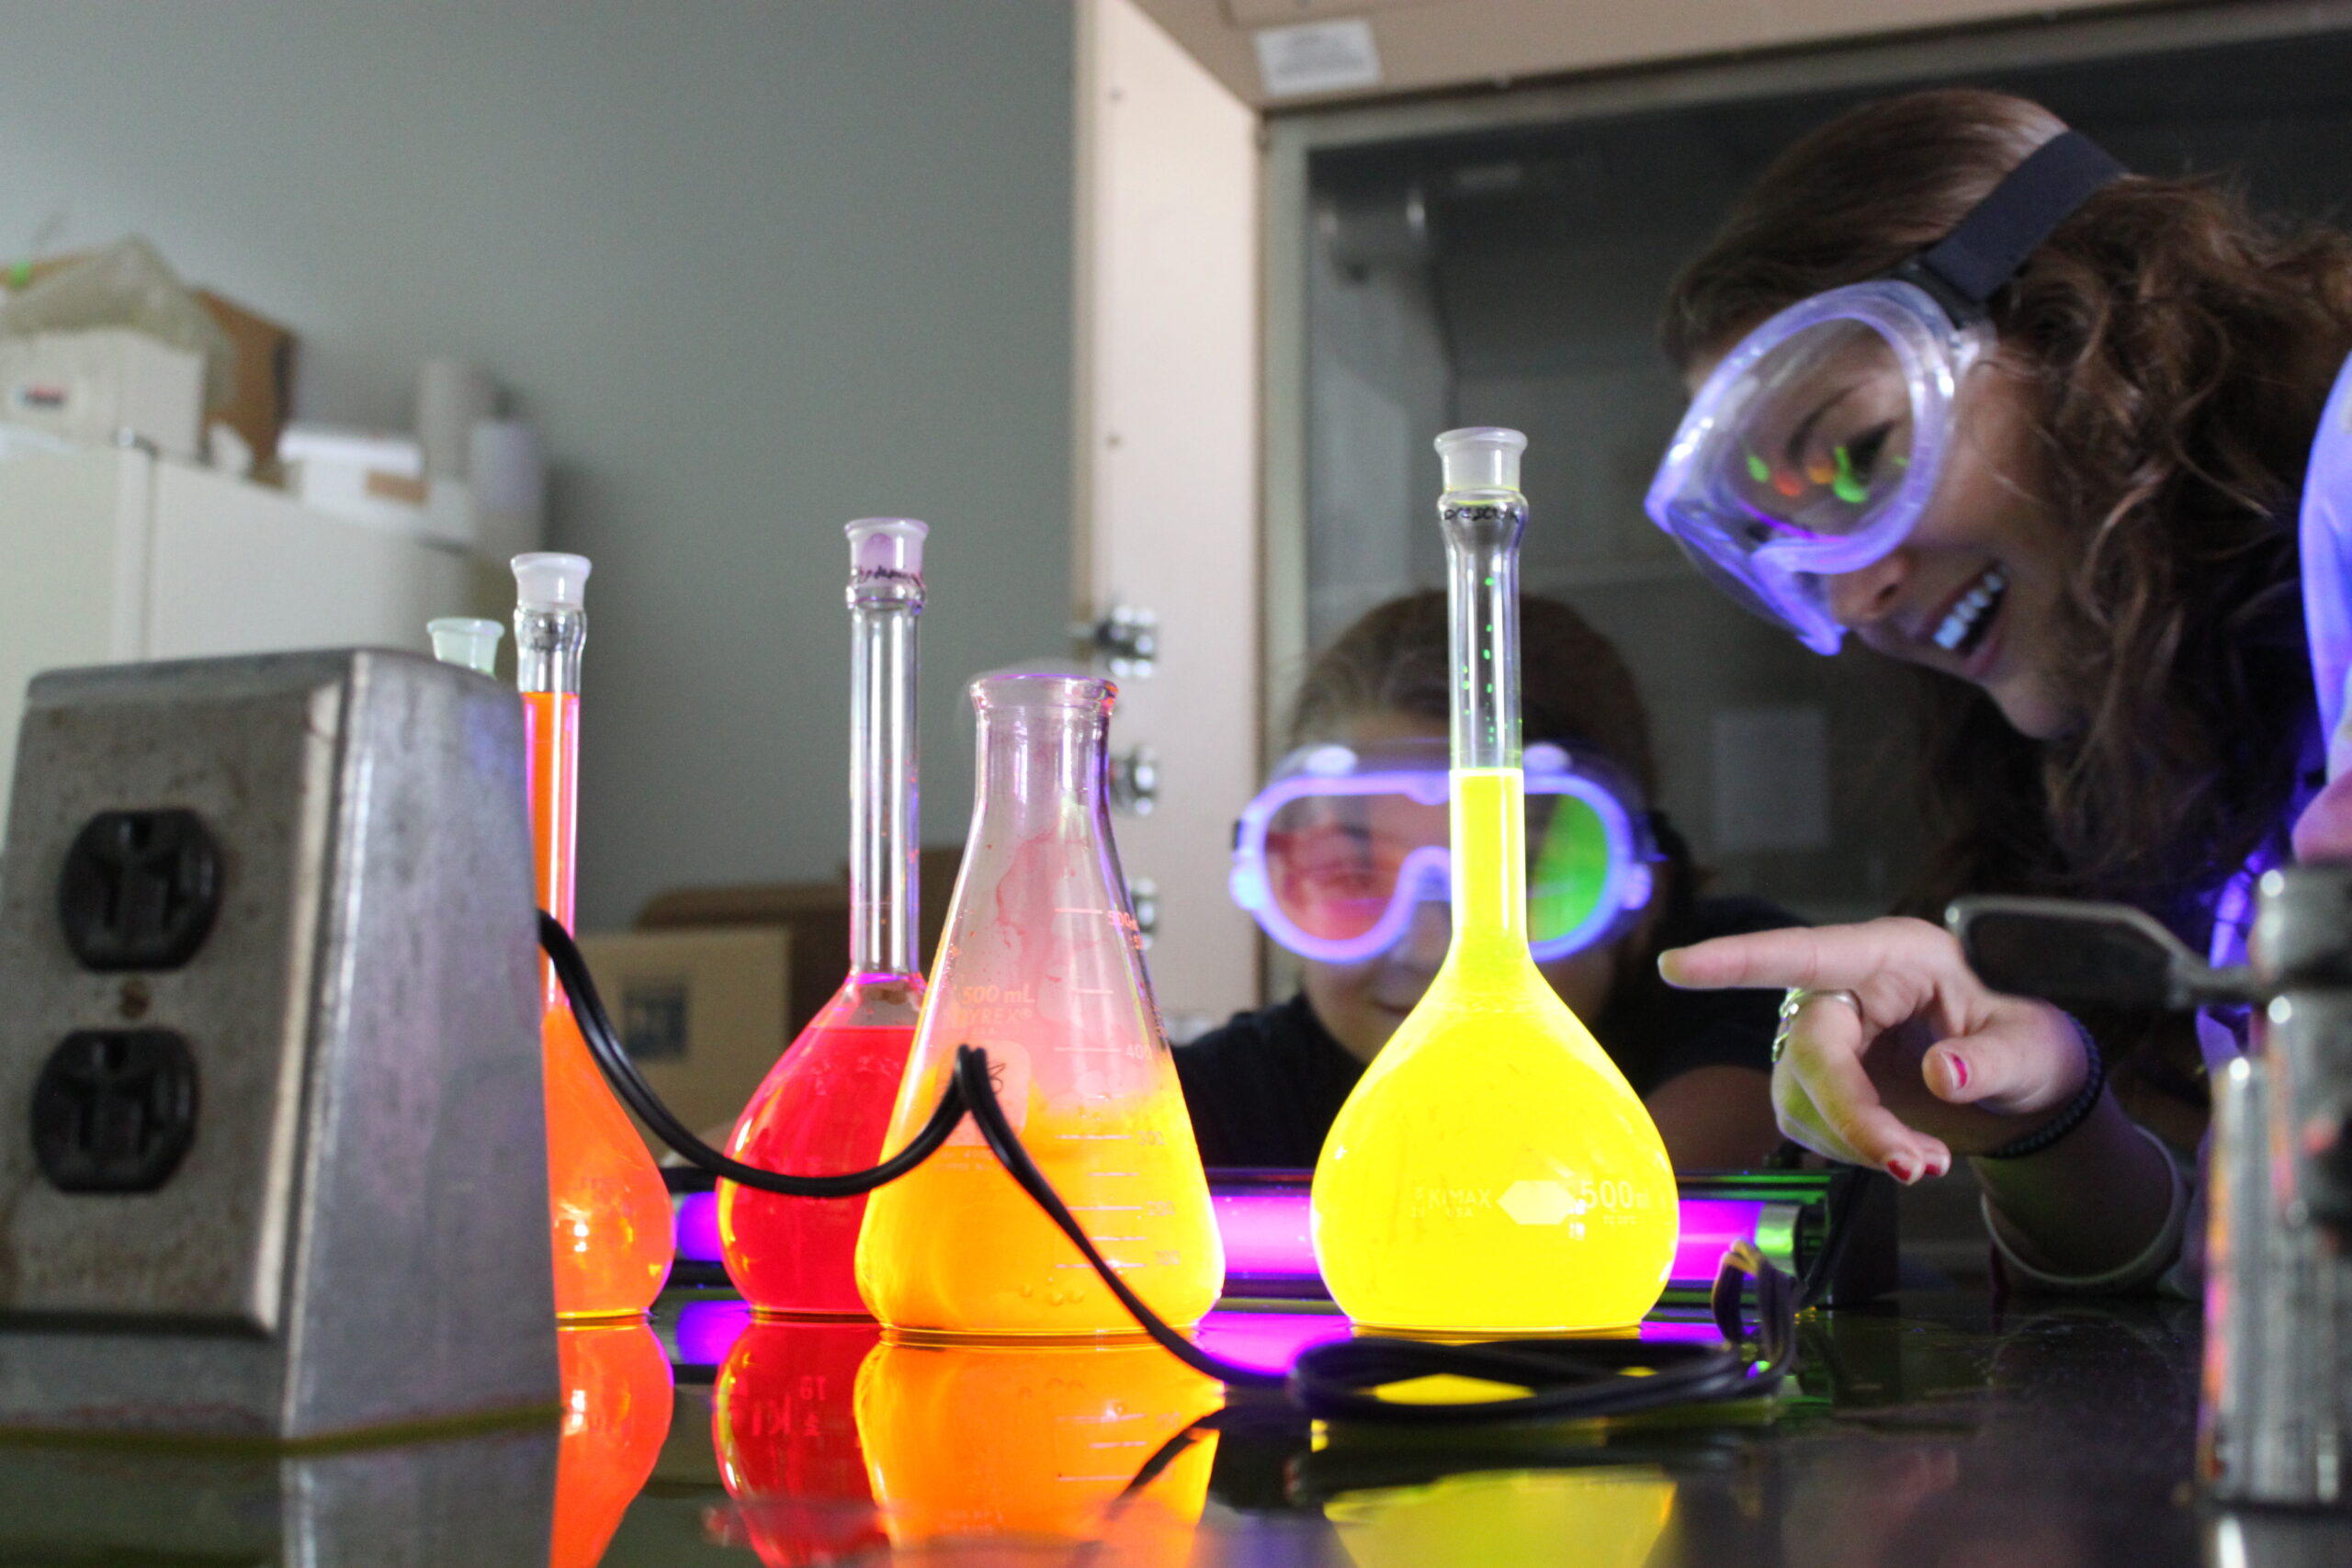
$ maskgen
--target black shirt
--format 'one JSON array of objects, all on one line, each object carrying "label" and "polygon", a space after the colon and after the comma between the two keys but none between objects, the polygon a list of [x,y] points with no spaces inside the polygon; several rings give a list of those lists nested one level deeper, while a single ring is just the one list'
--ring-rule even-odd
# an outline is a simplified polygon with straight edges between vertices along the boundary
[{"label": "black shirt", "polygon": [[[1174,1050],[1174,1057],[1204,1165],[1304,1169],[1315,1165],[1331,1123],[1365,1068],[1326,1031],[1303,995],[1257,1012],[1237,1014],[1227,1024]],[[1763,990],[1682,991],[1667,987],[1647,963],[1624,976],[1599,1020],[1588,1021],[1596,1038],[1641,1096],[1697,1067],[1729,1065],[1768,1071],[1781,992]],[[1662,920],[1653,939],[1656,952],[1715,937],[1802,924],[1796,917],[1759,898],[1698,899],[1687,911]]]}]

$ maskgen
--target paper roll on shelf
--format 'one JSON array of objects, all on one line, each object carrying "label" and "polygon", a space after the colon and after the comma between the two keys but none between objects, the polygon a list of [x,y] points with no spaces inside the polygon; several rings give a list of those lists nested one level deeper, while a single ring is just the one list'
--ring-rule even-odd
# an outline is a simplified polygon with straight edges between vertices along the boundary
[{"label": "paper roll on shelf", "polygon": [[498,387],[489,374],[478,367],[452,358],[427,359],[419,369],[413,426],[423,452],[424,476],[428,479],[462,479],[469,473],[471,433],[476,425],[497,415]]},{"label": "paper roll on shelf", "polygon": [[470,432],[468,475],[476,513],[474,547],[487,556],[502,558],[538,549],[543,542],[546,497],[545,457],[536,430],[522,420],[505,419],[479,421]]}]

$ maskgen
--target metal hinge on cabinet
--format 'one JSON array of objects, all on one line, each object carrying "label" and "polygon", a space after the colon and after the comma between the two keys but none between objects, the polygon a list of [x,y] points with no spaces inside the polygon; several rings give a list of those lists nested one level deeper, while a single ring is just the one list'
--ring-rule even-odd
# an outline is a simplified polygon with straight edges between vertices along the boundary
[{"label": "metal hinge on cabinet", "polygon": [[1113,809],[1135,817],[1149,816],[1158,803],[1160,788],[1158,752],[1148,744],[1139,744],[1122,751],[1113,751],[1108,758],[1109,798]]},{"label": "metal hinge on cabinet", "polygon": [[1148,677],[1155,671],[1159,651],[1159,621],[1156,611],[1116,602],[1105,614],[1091,624],[1079,624],[1070,628],[1073,639],[1089,658],[1100,661],[1114,677]]}]

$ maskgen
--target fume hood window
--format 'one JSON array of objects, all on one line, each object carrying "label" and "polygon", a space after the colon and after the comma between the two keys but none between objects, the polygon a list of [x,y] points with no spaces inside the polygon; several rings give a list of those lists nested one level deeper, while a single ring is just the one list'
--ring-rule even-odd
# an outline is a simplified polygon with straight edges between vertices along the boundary
[{"label": "fume hood window", "polygon": [[[1534,512],[1523,560],[1527,591],[1566,599],[1620,646],[1651,711],[1668,809],[1714,872],[1717,890],[1763,892],[1820,919],[1882,913],[1900,893],[1922,848],[1909,784],[1906,672],[1859,649],[1823,660],[1707,587],[1644,515],[1640,502],[1687,396],[1656,346],[1656,321],[1670,281],[1770,160],[1804,131],[1862,99],[1931,83],[1915,78],[1846,93],[1781,96],[1537,125],[1515,123],[1506,97],[1464,102],[1458,130],[1381,138],[1378,110],[1358,109],[1306,158],[1300,403],[1306,558],[1305,642],[1320,648],[1365,609],[1399,592],[1442,585],[1432,434],[1458,424],[1506,423],[1531,436],[1524,472]],[[2352,212],[2352,38],[2325,36],[1964,77],[2041,98],[2143,173],[2212,171],[2244,184],[2262,208],[2343,219]],[[1394,111],[1430,124],[1426,105]]]}]

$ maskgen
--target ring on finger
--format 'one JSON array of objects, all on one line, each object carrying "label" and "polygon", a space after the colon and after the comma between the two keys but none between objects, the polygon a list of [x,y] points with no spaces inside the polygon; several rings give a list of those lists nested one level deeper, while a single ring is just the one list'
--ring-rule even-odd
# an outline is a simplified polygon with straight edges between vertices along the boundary
[{"label": "ring on finger", "polygon": [[1792,987],[1785,993],[1779,1010],[1779,1021],[1770,1048],[1770,1061],[1777,1066],[1788,1044],[1797,1016],[1807,1003],[1816,998],[1839,1000],[1855,1010],[1858,1020],[1862,1017],[1862,1007],[1855,991],[1847,988],[1819,989]]}]

